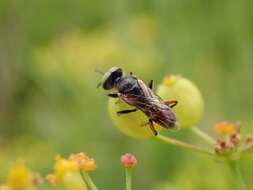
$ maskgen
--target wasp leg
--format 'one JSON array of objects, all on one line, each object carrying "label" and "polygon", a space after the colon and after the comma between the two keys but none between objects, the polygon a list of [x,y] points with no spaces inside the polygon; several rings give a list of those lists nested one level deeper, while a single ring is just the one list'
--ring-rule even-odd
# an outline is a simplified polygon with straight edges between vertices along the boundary
[{"label": "wasp leg", "polygon": [[153,87],[153,80],[150,80],[148,84],[148,86],[152,91]]},{"label": "wasp leg", "polygon": [[117,93],[110,93],[106,95],[110,97],[113,98],[119,98],[119,94]]},{"label": "wasp leg", "polygon": [[151,130],[155,137],[156,135],[157,137],[158,133],[155,128],[152,120],[150,118],[149,121],[149,126]]},{"label": "wasp leg", "polygon": [[163,102],[167,105],[171,108],[172,108],[177,105],[178,101],[174,100],[169,100],[171,101],[165,101]]},{"label": "wasp leg", "polygon": [[134,109],[130,110],[125,110],[119,111],[117,112],[118,116],[123,115],[121,114],[126,114],[137,111],[137,109]]}]

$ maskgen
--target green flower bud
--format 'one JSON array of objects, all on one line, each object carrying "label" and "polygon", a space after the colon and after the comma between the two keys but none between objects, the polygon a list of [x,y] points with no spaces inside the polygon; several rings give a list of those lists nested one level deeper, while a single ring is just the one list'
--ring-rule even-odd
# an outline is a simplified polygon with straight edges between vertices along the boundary
[{"label": "green flower bud", "polygon": [[165,77],[162,84],[159,85],[157,90],[157,94],[162,98],[165,100],[177,100],[178,104],[173,108],[173,110],[176,115],[178,121],[181,128],[185,128],[192,127],[198,123],[202,116],[203,115],[204,105],[203,99],[201,94],[199,90],[195,84],[194,84],[189,80],[185,78],[178,76],[170,75],[172,76]]},{"label": "green flower bud", "polygon": [[[139,110],[135,112],[130,113],[118,116],[117,113],[119,111],[132,109],[134,108],[130,106],[124,102],[118,99],[113,98],[109,98],[108,107],[109,113],[112,120],[116,127],[123,133],[131,137],[145,139],[154,137],[151,130],[148,125],[148,118],[144,113]],[[160,130],[160,126],[156,124],[154,124],[155,127],[158,132]]]}]

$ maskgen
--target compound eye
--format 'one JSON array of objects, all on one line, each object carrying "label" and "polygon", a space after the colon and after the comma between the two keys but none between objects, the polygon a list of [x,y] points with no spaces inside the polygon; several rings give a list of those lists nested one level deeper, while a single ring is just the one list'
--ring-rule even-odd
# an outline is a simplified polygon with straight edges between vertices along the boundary
[{"label": "compound eye", "polygon": [[112,89],[114,85],[111,81],[106,81],[108,82],[103,83],[103,88],[106,90],[108,90]]},{"label": "compound eye", "polygon": [[103,87],[105,90],[109,90],[113,88],[115,84],[115,81],[123,75],[121,74],[123,74],[121,69],[119,68],[112,68],[111,70],[106,73],[105,74],[103,77],[102,81],[103,81],[102,83]]}]

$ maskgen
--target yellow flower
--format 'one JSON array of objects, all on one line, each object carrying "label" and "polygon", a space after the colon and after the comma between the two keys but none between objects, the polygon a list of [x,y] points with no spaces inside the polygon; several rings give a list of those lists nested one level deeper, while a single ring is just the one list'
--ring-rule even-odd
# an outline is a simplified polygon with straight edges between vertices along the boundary
[{"label": "yellow flower", "polygon": [[203,114],[204,106],[204,102],[201,93],[197,87],[193,82],[188,79],[179,76],[171,75],[166,77],[165,77],[162,83],[158,86],[157,93],[159,96],[165,100],[177,100],[178,104],[173,108],[174,114],[175,112],[180,127],[183,128],[192,127],[198,123],[201,118]]},{"label": "yellow flower", "polygon": [[32,188],[32,172],[23,164],[19,163],[15,165],[10,169],[10,170],[8,174],[7,181],[8,185],[10,186],[12,190],[28,190]]},{"label": "yellow flower", "polygon": [[56,187],[60,185],[60,181],[59,178],[57,178],[54,174],[50,174],[46,176],[46,178],[52,185]]},{"label": "yellow flower", "polygon": [[61,181],[63,176],[68,172],[79,172],[79,168],[78,163],[73,161],[62,158],[59,155],[58,157],[57,155],[56,160],[54,167],[55,176]]},{"label": "yellow flower", "polygon": [[225,121],[221,121],[223,122],[220,122],[216,124],[215,124],[214,128],[215,128],[216,133],[223,135],[231,135],[239,132],[240,128],[240,124],[236,123],[232,123]]},{"label": "yellow flower", "polygon": [[70,161],[76,162],[79,167],[80,171],[81,170],[87,171],[85,172],[95,171],[97,166],[96,167],[96,163],[94,159],[89,157],[88,155],[82,152],[75,154],[71,154],[69,158]]},{"label": "yellow flower", "polygon": [[95,171],[97,166],[96,167],[96,163],[94,159],[90,158],[84,163],[84,164],[82,169],[86,172],[88,172]]},{"label": "yellow flower", "polygon": [[77,163],[80,169],[81,168],[82,168],[84,164],[88,159],[88,157],[85,153],[81,152],[80,153],[72,154],[70,155],[68,159],[69,161],[73,161]]},{"label": "yellow flower", "polygon": [[46,177],[49,182],[54,186],[58,186],[62,183],[64,186],[66,190],[70,190],[74,189],[76,190],[87,189],[85,182],[82,179],[80,173],[82,170],[88,172],[96,170],[96,164],[95,160],[87,156],[87,154],[86,154],[82,152],[76,154],[72,154],[67,158],[69,159],[62,158],[61,156],[57,155],[55,161],[54,169],[54,173],[50,174]]}]

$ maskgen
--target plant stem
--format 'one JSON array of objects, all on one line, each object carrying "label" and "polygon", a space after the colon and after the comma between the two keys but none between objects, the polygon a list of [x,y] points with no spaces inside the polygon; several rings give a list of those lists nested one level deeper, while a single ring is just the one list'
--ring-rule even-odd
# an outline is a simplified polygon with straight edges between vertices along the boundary
[{"label": "plant stem", "polygon": [[125,169],[126,175],[126,190],[132,190],[132,168],[127,168]]},{"label": "plant stem", "polygon": [[91,178],[88,173],[83,171],[82,173],[81,171],[81,174],[84,180],[88,185],[91,190],[98,190],[98,189]]},{"label": "plant stem", "polygon": [[210,156],[214,156],[214,154],[210,151],[204,148],[194,145],[183,142],[169,137],[158,134],[155,138],[158,140],[159,140],[168,144],[170,144],[183,148],[190,149],[194,151],[200,152],[201,153],[206,154]]},{"label": "plant stem", "polygon": [[215,140],[210,136],[201,130],[196,126],[195,126],[191,128],[191,131],[198,136],[203,139],[207,142],[213,145],[215,142]]},{"label": "plant stem", "polygon": [[236,161],[232,161],[228,162],[230,168],[232,172],[236,179],[234,179],[234,180],[239,182],[238,189],[243,190],[247,190],[247,189],[242,176],[241,174],[240,167],[239,169],[238,165]]}]

